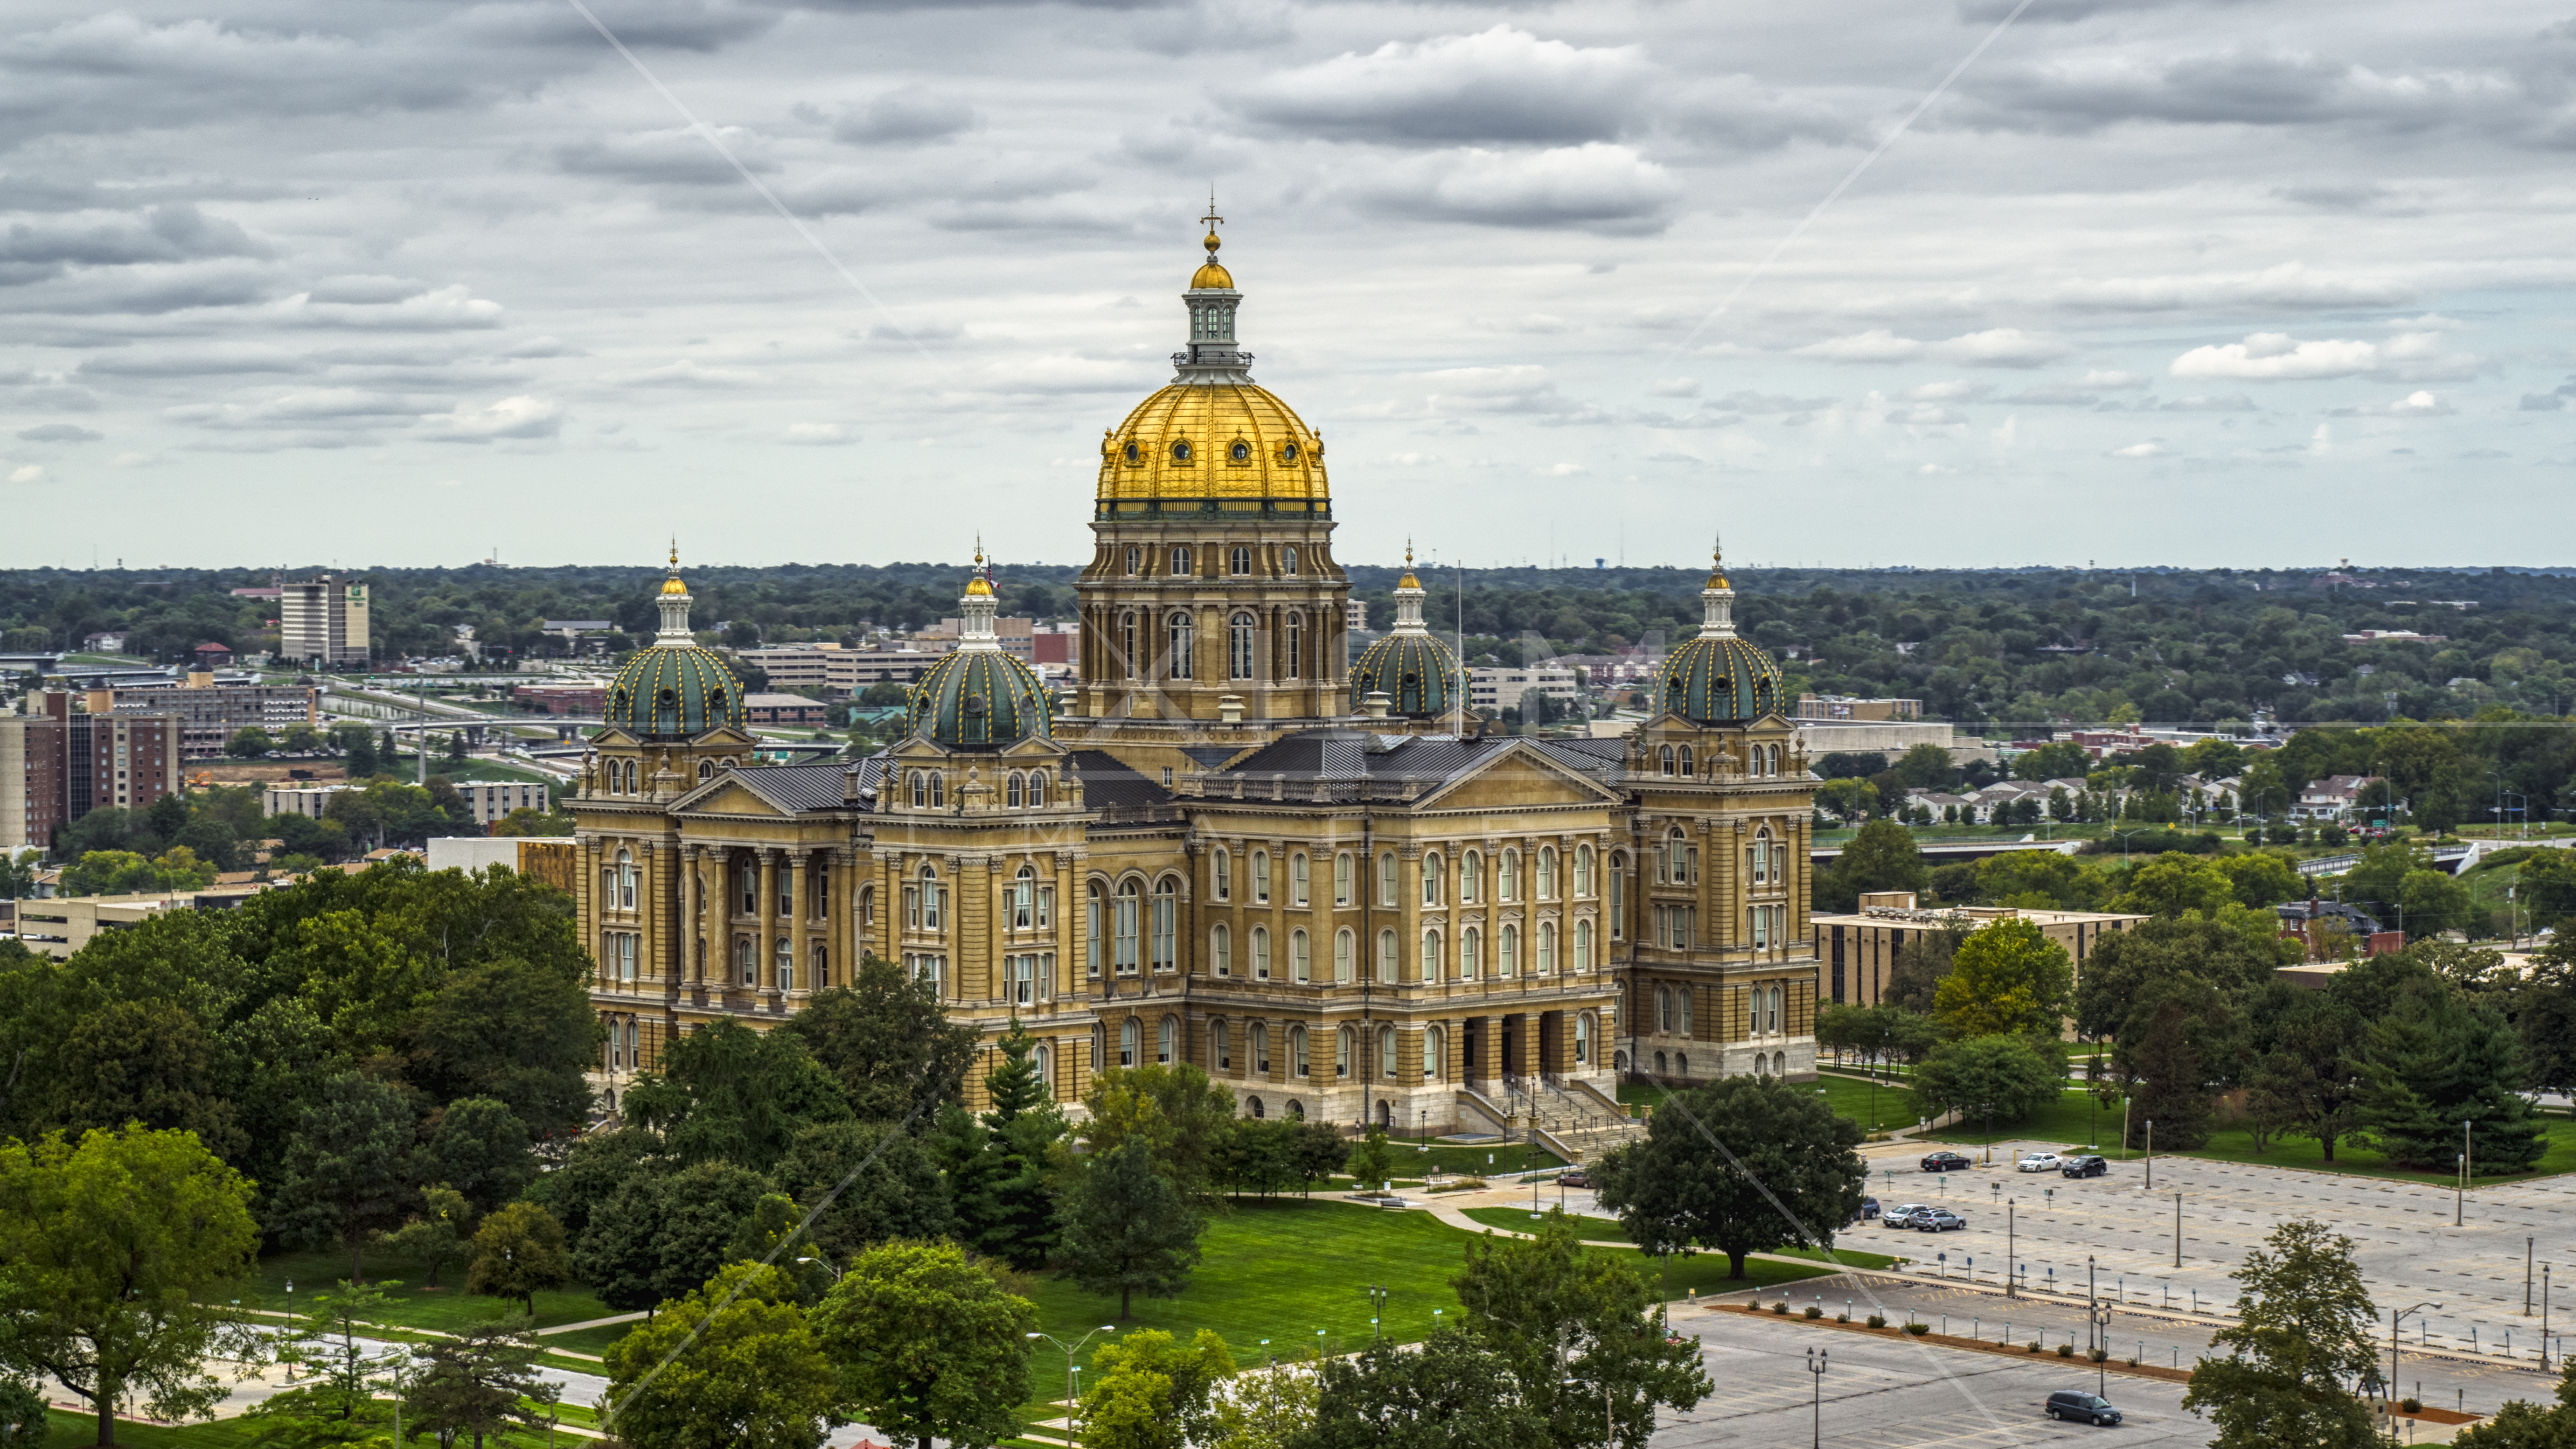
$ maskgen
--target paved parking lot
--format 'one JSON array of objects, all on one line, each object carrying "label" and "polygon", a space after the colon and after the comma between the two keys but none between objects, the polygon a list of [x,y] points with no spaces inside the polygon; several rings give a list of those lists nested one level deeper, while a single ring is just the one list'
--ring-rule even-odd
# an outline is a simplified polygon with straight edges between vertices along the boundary
[{"label": "paved parking lot", "polygon": [[[2236,1294],[2230,1275],[2274,1227],[2293,1218],[2320,1219],[2354,1240],[2357,1258],[2381,1311],[2433,1300],[2444,1305],[2405,1327],[2409,1344],[2535,1359],[2544,1309],[2541,1265],[2552,1264],[2576,1277],[2576,1177],[2477,1187],[2468,1196],[2461,1226],[2453,1226],[2453,1194],[2442,1188],[2263,1166],[2160,1157],[2150,1192],[2144,1163],[2113,1161],[2107,1177],[2080,1180],[2012,1171],[2008,1155],[2058,1144],[1998,1144],[1995,1166],[1942,1174],[1920,1173],[1917,1150],[1873,1156],[1870,1190],[1885,1205],[1919,1202],[1946,1207],[1966,1218],[1966,1229],[1933,1235],[1866,1225],[1838,1234],[1838,1244],[1910,1257],[1936,1270],[2000,1286],[2008,1252],[2006,1198],[2013,1201],[2010,1252],[2029,1287],[2083,1293],[2088,1255],[2104,1297],[2144,1306],[2226,1305]],[[2576,1299],[2553,1272],[2546,1307],[2554,1360]],[[2524,1316],[2526,1240],[2532,1265],[2530,1316]],[[2177,1193],[2181,1207],[2180,1268],[2175,1267]]]},{"label": "paved parking lot", "polygon": [[[1700,1336],[1705,1367],[1717,1390],[1691,1414],[1668,1414],[1651,1442],[1660,1449],[1724,1445],[1790,1446],[1817,1433],[1822,1441],[1900,1449],[1922,1446],[2008,1446],[2093,1442],[2094,1435],[2117,1434],[2117,1444],[2205,1445],[2212,1426],[2180,1409],[2183,1385],[2112,1375],[2107,1396],[2127,1417],[2111,1430],[2049,1421],[2040,1410],[2048,1393],[2063,1389],[2093,1390],[2096,1374],[2052,1359],[2028,1362],[1735,1314],[1685,1308],[1673,1315],[1676,1330]],[[1818,1434],[1806,1357],[1809,1347],[1827,1351]]]}]

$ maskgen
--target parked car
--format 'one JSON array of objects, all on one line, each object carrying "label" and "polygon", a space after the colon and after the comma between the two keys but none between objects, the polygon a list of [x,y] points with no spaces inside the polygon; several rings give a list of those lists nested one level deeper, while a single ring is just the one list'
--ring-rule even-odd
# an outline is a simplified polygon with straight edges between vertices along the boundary
[{"label": "parked car", "polygon": [[2072,1420],[2088,1422],[2098,1426],[2116,1425],[2123,1421],[2121,1412],[2108,1401],[2095,1394],[2077,1391],[2060,1391],[2050,1394],[2045,1407],[2046,1417],[2055,1420]]},{"label": "parked car", "polygon": [[1882,1215],[1881,1206],[1875,1196],[1864,1196],[1859,1215],[1859,1220],[1864,1221],[1879,1219]]},{"label": "parked car", "polygon": [[1577,1167],[1561,1172],[1556,1180],[1559,1186],[1571,1188],[1590,1188],[1592,1184],[1587,1172],[1583,1168]]},{"label": "parked car", "polygon": [[1920,1204],[1901,1204],[1882,1213],[1881,1221],[1883,1225],[1892,1228],[1903,1228],[1910,1225],[1914,1215],[1930,1211],[1928,1205]]},{"label": "parked car", "polygon": [[2063,1176],[2069,1178],[2097,1177],[2107,1175],[2107,1160],[2100,1155],[2080,1154],[2062,1159],[2060,1169]]},{"label": "parked car", "polygon": [[1954,1151],[1943,1150],[1930,1154],[1921,1159],[1921,1170],[1925,1172],[1939,1172],[1968,1169],[1974,1165],[1971,1158]]},{"label": "parked car", "polygon": [[2063,1161],[2059,1154],[2052,1152],[2034,1152],[2021,1157],[2016,1163],[2016,1172],[2033,1173],[2061,1169]]},{"label": "parked car", "polygon": [[1918,1231],[1938,1233],[1944,1231],[1963,1229],[1965,1225],[1964,1218],[1945,1209],[1933,1207],[1914,1214],[1907,1225]]}]

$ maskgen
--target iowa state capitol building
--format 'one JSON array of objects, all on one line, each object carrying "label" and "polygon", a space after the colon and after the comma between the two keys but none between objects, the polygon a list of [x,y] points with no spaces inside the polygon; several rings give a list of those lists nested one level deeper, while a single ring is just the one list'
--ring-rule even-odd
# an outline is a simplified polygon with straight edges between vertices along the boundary
[{"label": "iowa state capitol building", "polygon": [[1707,579],[1703,630],[1670,652],[1649,722],[1620,741],[1497,736],[1463,710],[1459,661],[1422,620],[1424,591],[1409,572],[1396,591],[1397,623],[1345,672],[1347,576],[1335,553],[1324,443],[1285,402],[1253,382],[1235,328],[1241,299],[1212,234],[1184,297],[1190,330],[1173,378],[1103,436],[1081,603],[1080,683],[1059,700],[994,637],[998,598],[984,568],[963,582],[961,642],[912,689],[906,738],[858,763],[754,765],[739,679],[692,636],[677,558],[660,594],[661,636],[619,672],[576,796],[582,927],[595,956],[608,1085],[655,1066],[664,1042],[727,1016],[757,1027],[781,1021],[871,955],[903,963],[990,1042],[1015,1018],[1040,1040],[1042,1072],[1069,1104],[1104,1065],[1194,1064],[1233,1089],[1243,1113],[1464,1132],[1519,1125],[1569,1102],[1607,1111],[1616,1076],[1811,1075],[1818,972],[1808,932],[1810,781],[1770,657],[1735,633],[1723,567]]}]

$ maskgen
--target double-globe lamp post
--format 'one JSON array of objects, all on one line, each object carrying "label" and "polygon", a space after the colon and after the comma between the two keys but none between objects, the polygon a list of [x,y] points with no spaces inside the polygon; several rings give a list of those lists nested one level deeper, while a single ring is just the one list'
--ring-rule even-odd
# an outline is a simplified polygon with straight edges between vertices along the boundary
[{"label": "double-globe lamp post", "polygon": [[1065,1356],[1068,1376],[1067,1417],[1069,1425],[1078,1418],[1079,1410],[1077,1385],[1079,1370],[1074,1363],[1074,1356],[1090,1337],[1116,1333],[1115,1325],[1105,1325],[1088,1332],[1069,1346],[1054,1336],[1034,1331],[1026,1332],[1025,1337],[1032,1340],[1044,1339],[1058,1348]]}]

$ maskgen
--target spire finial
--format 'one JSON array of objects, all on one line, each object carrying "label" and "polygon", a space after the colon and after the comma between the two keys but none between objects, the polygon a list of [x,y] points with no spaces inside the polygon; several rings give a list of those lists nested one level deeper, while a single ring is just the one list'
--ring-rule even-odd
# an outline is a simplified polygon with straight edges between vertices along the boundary
[{"label": "spire finial", "polygon": [[1208,233],[1203,242],[1212,259],[1221,245],[1221,241],[1214,228],[1223,222],[1224,218],[1216,212],[1214,188],[1211,184],[1208,213],[1200,219],[1209,228]]},{"label": "spire finial", "polygon": [[1412,541],[1408,535],[1406,554],[1406,563],[1409,569],[1414,561],[1414,550]]},{"label": "spire finial", "polygon": [[672,535],[669,556],[669,563],[671,568],[676,571],[678,560],[676,544],[676,535]]},{"label": "spire finial", "polygon": [[982,549],[979,530],[976,535],[974,554],[974,562],[979,568],[985,563],[984,553]]},{"label": "spire finial", "polygon": [[1713,551],[1712,555],[1713,565],[1722,566],[1722,533],[1713,534]]}]

